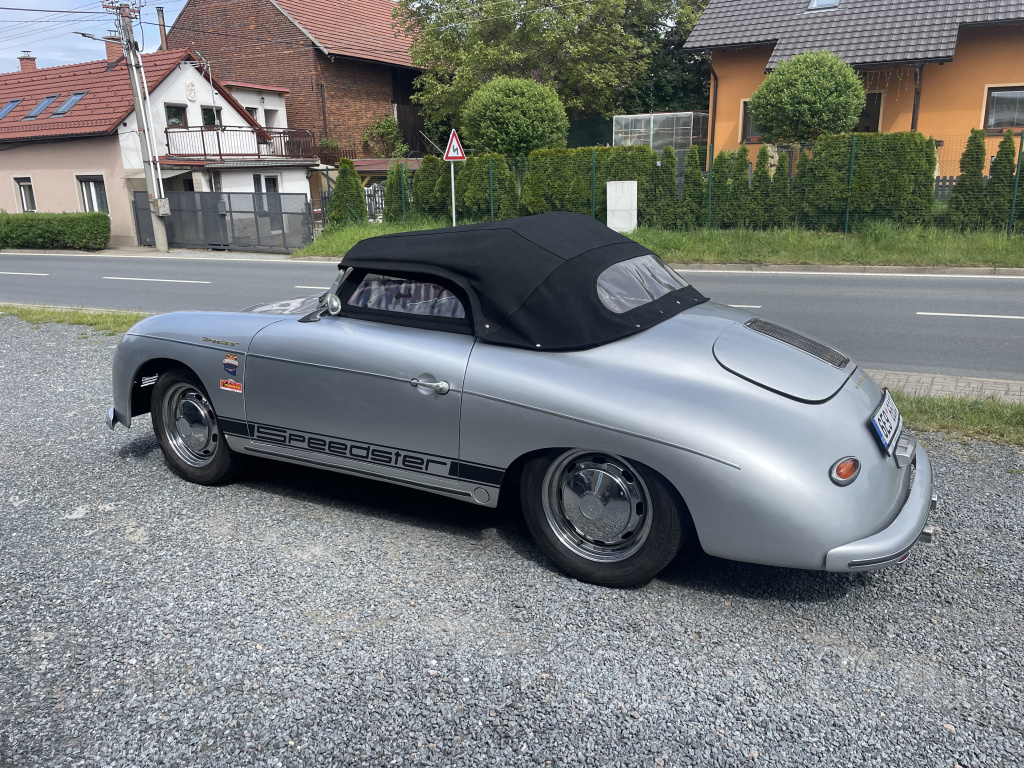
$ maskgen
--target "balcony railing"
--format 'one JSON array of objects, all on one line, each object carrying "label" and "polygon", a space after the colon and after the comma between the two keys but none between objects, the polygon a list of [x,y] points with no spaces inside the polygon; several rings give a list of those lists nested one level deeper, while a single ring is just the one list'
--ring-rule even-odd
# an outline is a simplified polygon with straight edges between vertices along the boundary
[{"label": "balcony railing", "polygon": [[169,128],[165,129],[169,158],[216,158],[220,160],[244,158],[314,158],[317,153],[312,132],[294,129],[260,128],[218,126],[212,127]]}]

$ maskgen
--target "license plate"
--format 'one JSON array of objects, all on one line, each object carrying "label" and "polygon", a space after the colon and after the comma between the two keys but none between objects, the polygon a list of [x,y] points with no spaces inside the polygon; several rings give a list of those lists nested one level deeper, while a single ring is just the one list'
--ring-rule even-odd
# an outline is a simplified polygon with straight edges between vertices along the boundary
[{"label": "license plate", "polygon": [[902,430],[903,424],[901,415],[888,389],[884,389],[884,398],[870,420],[871,427],[883,450],[888,455],[892,455]]}]

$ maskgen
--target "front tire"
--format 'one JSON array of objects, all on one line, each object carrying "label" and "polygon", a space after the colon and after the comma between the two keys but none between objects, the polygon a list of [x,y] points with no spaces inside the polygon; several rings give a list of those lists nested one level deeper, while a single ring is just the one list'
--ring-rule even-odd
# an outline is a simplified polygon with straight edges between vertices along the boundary
[{"label": "front tire", "polygon": [[546,455],[533,460],[524,468],[521,489],[525,518],[534,538],[547,555],[561,568],[581,580],[612,587],[631,587],[647,582],[667,566],[679,551],[689,527],[689,515],[682,500],[672,487],[651,469],[611,454],[595,451],[570,450]]},{"label": "front tire", "polygon": [[205,390],[192,373],[183,369],[177,368],[161,374],[154,385],[152,410],[154,430],[168,465],[179,476],[191,482],[204,485],[213,485],[227,482],[238,472],[242,458],[230,449],[219,427],[215,410]]}]

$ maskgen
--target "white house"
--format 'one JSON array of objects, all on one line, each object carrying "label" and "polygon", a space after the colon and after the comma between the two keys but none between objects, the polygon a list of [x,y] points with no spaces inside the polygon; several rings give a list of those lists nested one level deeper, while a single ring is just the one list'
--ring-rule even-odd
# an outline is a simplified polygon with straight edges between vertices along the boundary
[{"label": "white house", "polygon": [[[142,149],[127,67],[118,47],[109,45],[107,60],[37,70],[33,57],[22,56],[20,71],[0,75],[0,210],[23,212],[102,211],[111,215],[111,246],[135,245],[139,240],[132,209],[134,192],[146,191]],[[297,193],[309,197],[308,169],[317,164],[312,134],[288,129],[284,90],[263,86],[229,88],[214,80],[201,62],[186,49],[145,54],[142,58],[148,84],[152,134],[166,192],[232,192],[262,195]],[[251,208],[270,209],[280,223],[281,208],[256,197]],[[279,222],[267,231],[281,232]]]}]

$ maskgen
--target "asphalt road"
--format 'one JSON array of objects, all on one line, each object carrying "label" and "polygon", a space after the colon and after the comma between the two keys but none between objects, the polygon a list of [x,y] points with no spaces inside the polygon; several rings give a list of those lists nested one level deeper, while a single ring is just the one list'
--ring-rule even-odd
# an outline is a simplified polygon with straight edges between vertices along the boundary
[{"label": "asphalt road", "polygon": [[[751,307],[754,311],[804,331],[838,347],[868,368],[1024,380],[1024,278],[998,276],[968,277],[917,275],[697,271],[686,274],[695,285],[716,302]],[[335,263],[323,262],[155,257],[68,256],[0,254],[0,302],[68,305],[164,312],[182,309],[236,309],[257,303],[308,295],[328,285],[336,273]]]},{"label": "asphalt road", "polygon": [[694,538],[661,576],[638,590],[611,590],[574,581],[552,568],[512,509],[489,510],[392,486],[276,463],[255,463],[237,483],[214,488],[187,484],[167,470],[146,416],[111,433],[102,421],[110,400],[110,359],[118,339],[59,324],[32,325],[0,316],[0,390],[11,393],[0,413],[0,762],[2,768],[226,768],[335,768],[339,766],[486,768],[795,768],[990,768],[1021,765],[1024,658],[1020,628],[1024,607],[1024,457],[1014,448],[925,434],[941,499],[931,521],[941,529],[932,545],[918,545],[902,566],[865,575],[798,571],[725,561],[705,555]]}]

